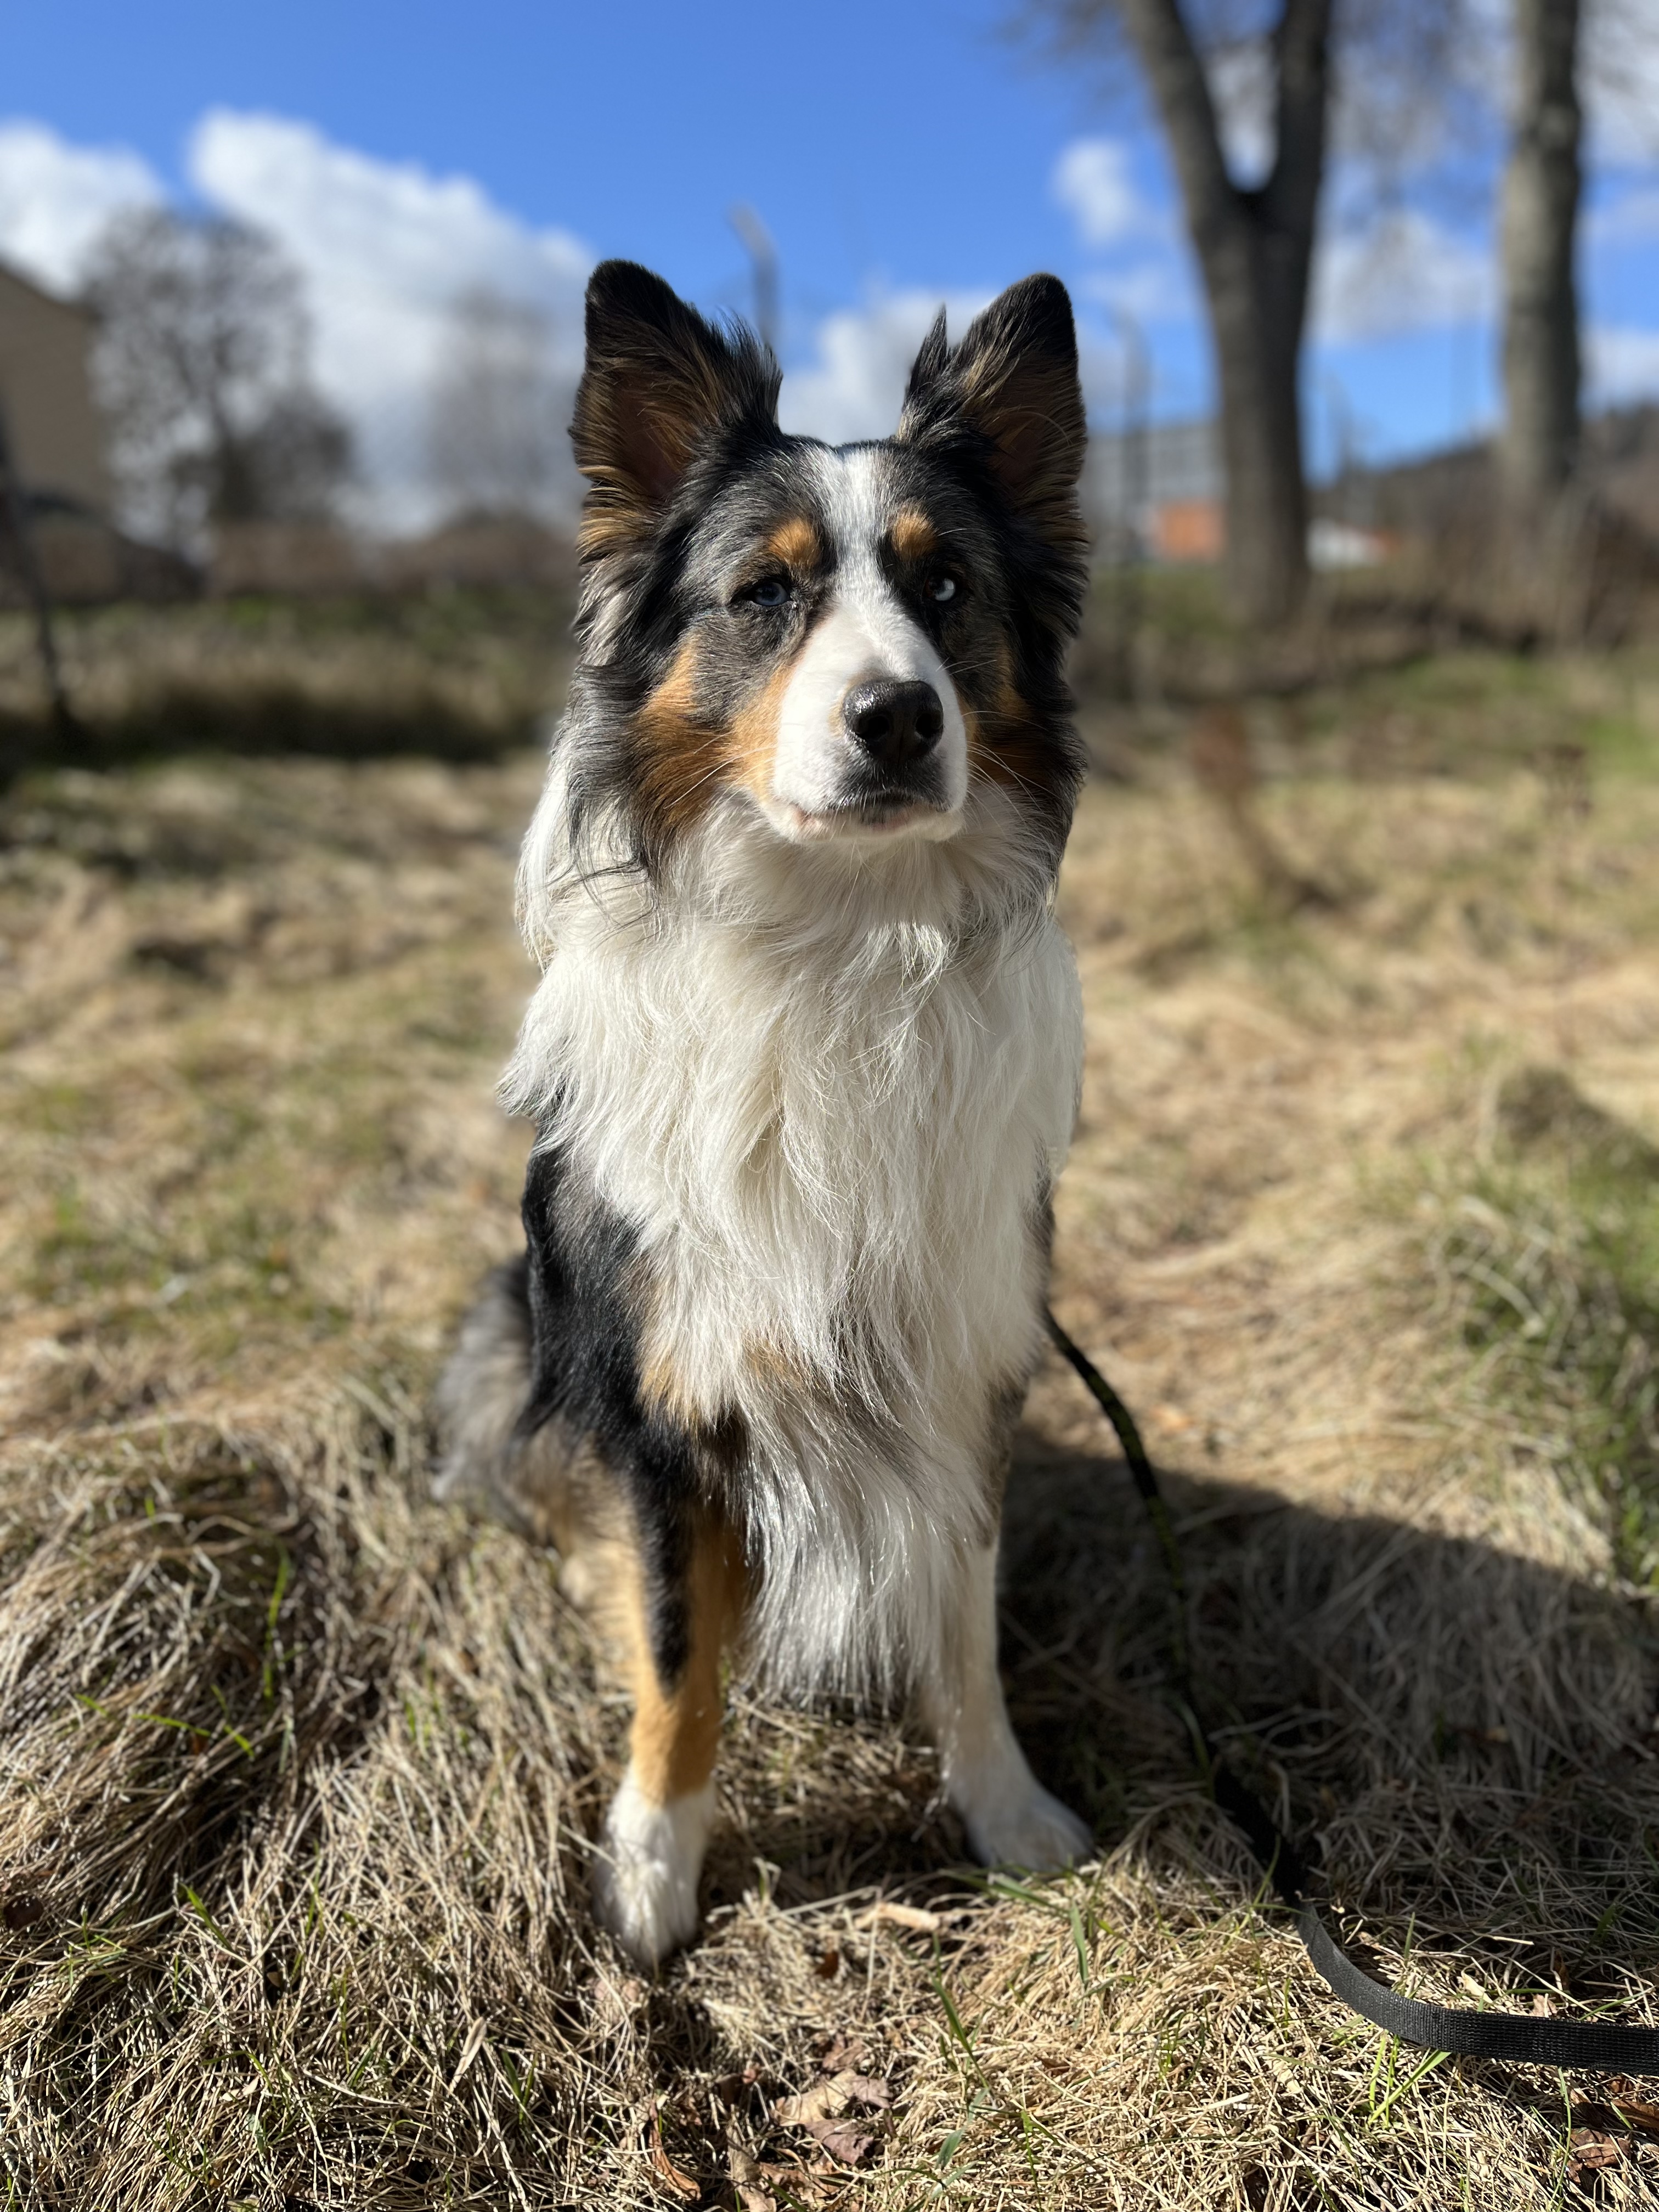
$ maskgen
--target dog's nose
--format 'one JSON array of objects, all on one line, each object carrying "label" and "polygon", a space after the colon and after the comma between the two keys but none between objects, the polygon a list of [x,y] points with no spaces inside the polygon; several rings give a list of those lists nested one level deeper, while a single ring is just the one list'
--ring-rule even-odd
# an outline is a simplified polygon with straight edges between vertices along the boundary
[{"label": "dog's nose", "polygon": [[843,704],[843,720],[849,735],[879,765],[895,769],[907,766],[925,756],[937,742],[944,730],[944,710],[935,690],[925,681],[878,680],[858,686],[848,693]]}]

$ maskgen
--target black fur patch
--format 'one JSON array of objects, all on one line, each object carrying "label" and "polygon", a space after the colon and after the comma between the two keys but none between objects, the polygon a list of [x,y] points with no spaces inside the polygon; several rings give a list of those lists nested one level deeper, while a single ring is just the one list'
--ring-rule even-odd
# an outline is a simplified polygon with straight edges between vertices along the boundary
[{"label": "black fur patch", "polygon": [[531,1377],[518,1434],[525,1438],[556,1416],[591,1438],[627,1496],[639,1540],[648,1607],[653,1658],[664,1688],[671,1690],[687,1662],[690,1632],[685,1590],[694,1510],[716,1463],[727,1467],[741,1455],[744,1441],[736,1423],[705,1437],[643,1407],[638,1382],[638,1237],[629,1224],[578,1182],[556,1146],[532,1153],[521,1206],[528,1255],[525,1286],[531,1326]]}]

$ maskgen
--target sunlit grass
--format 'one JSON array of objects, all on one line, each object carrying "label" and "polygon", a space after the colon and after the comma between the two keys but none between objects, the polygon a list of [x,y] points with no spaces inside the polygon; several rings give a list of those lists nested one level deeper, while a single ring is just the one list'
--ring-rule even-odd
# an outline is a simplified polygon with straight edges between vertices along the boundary
[{"label": "sunlit grass", "polygon": [[1659,1150],[1631,1127],[1589,1104],[1563,1072],[1527,1068],[1510,1079],[1497,1100],[1503,1139],[1495,1156],[1463,1177],[1441,1176],[1432,1256],[1446,1279],[1462,1339],[1478,1363],[1481,1388],[1522,1418],[1538,1451],[1607,1525],[1620,1571],[1650,1587],[1659,1578]]},{"label": "sunlit grass", "polygon": [[[1167,1598],[1131,1492],[1089,1403],[1059,1370],[1041,1375],[1009,1489],[1003,1655],[1016,1720],[1042,1773],[1096,1823],[1099,1862],[1054,1882],[969,1870],[931,1756],[899,1717],[783,1711],[734,1683],[702,1941],[655,1981],[634,1974],[595,1930],[586,1902],[592,1836],[617,1773],[625,1711],[550,1556],[428,1503],[430,1383],[476,1275],[514,1245],[525,1132],[501,1121],[491,1090],[533,975],[510,927],[512,855],[540,775],[528,753],[489,766],[198,758],[15,784],[0,852],[0,1775],[1,2164],[17,2203],[84,2207],[707,2205],[1263,2212],[1547,2203],[1567,2188],[1566,2140],[1607,2085],[1444,2063],[1398,2049],[1325,1996],[1238,1840],[1207,1805],[1170,1690]],[[1659,802],[1609,738],[1581,783],[1536,744],[1577,743],[1626,676],[1468,656],[1258,725],[1261,821],[1330,902],[1286,912],[1154,717],[1130,780],[1086,793],[1060,903],[1079,951],[1090,1043],[1081,1127],[1058,1198],[1056,1307],[1140,1414],[1183,1534],[1200,1693],[1253,1779],[1318,1846],[1333,1899],[1379,1971],[1424,1996],[1649,2017],[1659,1954],[1652,1699],[1654,1303]],[[1440,767],[1352,771],[1348,738],[1393,712],[1417,714]],[[786,2113],[816,2092],[871,2140],[849,2167]],[[1652,2185],[1640,2131],[1624,2130],[1608,2202]],[[263,652],[288,617],[236,611]]]}]

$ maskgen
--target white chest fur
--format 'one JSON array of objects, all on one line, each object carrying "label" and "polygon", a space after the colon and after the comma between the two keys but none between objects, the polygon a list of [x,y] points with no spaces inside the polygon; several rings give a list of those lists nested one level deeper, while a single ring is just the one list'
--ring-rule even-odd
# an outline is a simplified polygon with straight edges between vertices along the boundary
[{"label": "white chest fur", "polygon": [[1071,951],[1049,915],[963,932],[878,899],[848,897],[761,919],[752,902],[659,901],[621,915],[612,902],[575,889],[558,902],[552,953],[508,1079],[516,1103],[544,1109],[557,1085],[556,1134],[605,1201],[637,1231],[653,1287],[641,1362],[672,1375],[680,1403],[705,1417],[741,1413],[752,1444],[740,1499],[760,1584],[753,1641],[766,1673],[795,1688],[893,1680],[914,1652],[936,1650],[965,1553],[984,1537],[986,1474],[999,1389],[1027,1374],[1040,1333],[1042,1285],[1036,1208],[1064,1158],[1074,1117],[1081,1054],[1080,1007]]}]

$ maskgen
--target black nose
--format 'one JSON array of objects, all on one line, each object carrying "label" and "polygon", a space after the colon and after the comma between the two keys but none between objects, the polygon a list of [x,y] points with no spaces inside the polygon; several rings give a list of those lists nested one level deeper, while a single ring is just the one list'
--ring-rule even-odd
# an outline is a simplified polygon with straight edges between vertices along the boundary
[{"label": "black nose", "polygon": [[874,681],[857,687],[848,693],[843,705],[843,719],[849,734],[873,761],[887,768],[902,768],[926,756],[943,733],[944,713],[939,696],[929,683],[916,681]]}]

